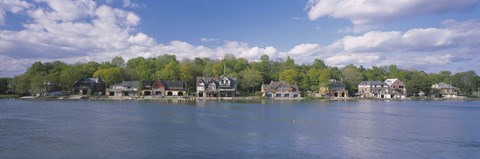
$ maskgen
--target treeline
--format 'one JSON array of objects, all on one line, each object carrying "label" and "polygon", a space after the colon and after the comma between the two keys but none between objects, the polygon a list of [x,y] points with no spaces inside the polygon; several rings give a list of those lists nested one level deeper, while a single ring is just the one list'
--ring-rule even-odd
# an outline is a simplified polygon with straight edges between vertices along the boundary
[{"label": "treeline", "polygon": [[58,84],[62,90],[69,91],[74,83],[83,77],[96,77],[100,76],[107,85],[123,81],[134,80],[151,80],[160,79],[173,81],[177,80],[186,81],[190,92],[195,91],[195,76],[212,76],[217,77],[225,73],[230,76],[238,79],[238,89],[241,94],[248,94],[260,90],[261,84],[279,80],[297,84],[302,91],[318,91],[319,87],[328,85],[330,79],[340,80],[346,84],[350,94],[355,94],[357,90],[357,84],[362,81],[371,80],[383,81],[388,78],[398,78],[405,83],[409,95],[414,95],[422,91],[428,94],[433,84],[441,82],[449,83],[461,89],[463,95],[472,95],[473,92],[477,92],[480,84],[480,77],[473,71],[461,72],[453,74],[449,71],[442,71],[438,73],[428,73],[416,70],[403,70],[394,65],[386,66],[375,66],[367,68],[350,65],[341,68],[326,66],[322,59],[316,59],[308,64],[296,64],[292,58],[272,60],[266,55],[261,56],[258,61],[250,62],[244,58],[238,58],[230,54],[225,55],[222,59],[199,58],[178,60],[175,55],[164,54],[155,58],[147,58],[139,57],[131,59],[126,62],[122,57],[115,57],[110,61],[99,63],[95,62],[81,63],[69,65],[59,61],[51,62],[36,62],[29,67],[25,73],[12,79],[4,78],[0,80],[1,92],[12,90],[19,94],[28,94],[40,92],[45,81]]}]

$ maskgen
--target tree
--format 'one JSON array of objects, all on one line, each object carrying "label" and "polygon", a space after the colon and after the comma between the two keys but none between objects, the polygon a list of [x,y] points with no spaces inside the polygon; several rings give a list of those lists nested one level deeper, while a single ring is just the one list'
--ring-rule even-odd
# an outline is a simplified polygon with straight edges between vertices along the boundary
[{"label": "tree", "polygon": [[252,88],[252,92],[254,92],[254,87],[260,84],[262,80],[262,76],[260,71],[251,68],[247,68],[239,73],[240,77],[239,84],[241,88],[248,91],[249,88]]},{"label": "tree", "polygon": [[62,89],[65,90],[70,90],[70,89],[74,83],[84,77],[89,77],[85,75],[87,74],[81,67],[77,66],[69,66],[67,67],[61,71],[60,76],[60,82],[62,85]]},{"label": "tree", "polygon": [[104,82],[108,85],[109,84],[117,83],[118,82],[123,81],[123,73],[122,69],[121,69],[117,67],[112,67],[114,68],[104,69],[100,69],[94,73],[93,77],[100,77],[103,81]]},{"label": "tree", "polygon": [[165,80],[169,80],[173,81],[178,80],[179,65],[178,62],[174,61],[172,61],[164,67],[161,71],[157,71],[155,75],[159,77],[159,79]]},{"label": "tree", "polygon": [[330,69],[323,69],[320,74],[319,78],[319,82],[320,86],[327,87],[330,85],[331,74],[329,70]]},{"label": "tree", "polygon": [[11,81],[11,79],[9,78],[0,78],[0,94],[2,94],[6,93],[9,89],[9,84]]},{"label": "tree", "polygon": [[362,75],[359,69],[353,65],[350,64],[341,69],[342,75],[343,73],[343,81],[346,85],[349,91],[349,94],[355,94],[355,93],[358,89],[358,85],[363,79]]},{"label": "tree", "polygon": [[415,95],[421,92],[425,93],[428,96],[431,91],[431,87],[434,83],[432,81],[428,80],[428,74],[422,71],[417,71],[413,70],[415,71],[409,71],[407,75],[407,80],[405,83],[408,95]]},{"label": "tree", "polygon": [[288,56],[283,65],[285,67],[283,67],[285,70],[290,69],[294,69],[295,67],[295,63],[293,59]]},{"label": "tree", "polygon": [[193,86],[195,86],[194,76],[193,78],[192,73],[193,72],[191,67],[191,63],[188,61],[184,61],[180,66],[179,71],[180,73],[179,78],[182,82],[183,81],[187,82],[187,86],[191,88],[193,88]]},{"label": "tree", "polygon": [[119,56],[114,57],[111,61],[111,65],[112,64],[117,67],[121,68],[125,66],[125,59],[124,61],[123,57]]},{"label": "tree", "polygon": [[462,94],[467,95],[472,95],[472,93],[473,91],[478,89],[478,83],[480,80],[479,76],[473,71],[469,71],[465,72],[461,72],[457,73],[454,75],[452,77],[453,86],[458,87],[461,91]]},{"label": "tree", "polygon": [[309,88],[311,91],[318,90],[319,78],[317,77],[320,77],[320,71],[318,69],[314,68],[311,68],[307,71],[306,76],[308,81],[308,85],[310,85],[310,88]]},{"label": "tree", "polygon": [[298,80],[298,76],[299,76],[297,71],[293,69],[289,69],[289,70],[282,71],[279,76],[280,76],[280,80],[283,81],[287,82],[291,84],[295,84],[299,83]]},{"label": "tree", "polygon": [[315,59],[312,64],[311,66],[313,66],[311,67],[319,70],[325,69],[328,67],[326,66],[324,61],[320,59]]},{"label": "tree", "polygon": [[31,92],[31,88],[30,86],[31,80],[27,74],[23,74],[18,76],[17,76],[13,78],[11,85],[10,83],[10,87],[14,89],[16,93],[21,95],[25,95]]}]

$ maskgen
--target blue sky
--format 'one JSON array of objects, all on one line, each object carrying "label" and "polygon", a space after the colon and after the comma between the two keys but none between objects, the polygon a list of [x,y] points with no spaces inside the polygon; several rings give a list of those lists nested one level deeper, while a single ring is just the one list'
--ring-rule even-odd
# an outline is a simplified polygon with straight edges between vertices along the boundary
[{"label": "blue sky", "polygon": [[434,72],[449,70],[454,72],[473,70],[480,72],[480,55],[477,50],[480,46],[480,0],[460,0],[453,3],[448,0],[397,1],[385,0],[368,1],[360,0],[303,0],[244,0],[240,1],[228,0],[146,0],[142,1],[128,0],[38,0],[29,1],[21,0],[0,1],[0,76],[12,76],[20,74],[35,61],[53,61],[58,60],[70,63],[93,61],[105,61],[117,56],[122,56],[127,59],[140,56],[147,57],[155,57],[166,53],[177,55],[178,59],[197,57],[221,58],[226,54],[232,54],[253,61],[265,53],[273,59],[293,57],[297,63],[308,63],[317,58],[324,60],[328,65],[340,67],[349,64],[366,66],[395,64],[404,69],[416,69]]}]

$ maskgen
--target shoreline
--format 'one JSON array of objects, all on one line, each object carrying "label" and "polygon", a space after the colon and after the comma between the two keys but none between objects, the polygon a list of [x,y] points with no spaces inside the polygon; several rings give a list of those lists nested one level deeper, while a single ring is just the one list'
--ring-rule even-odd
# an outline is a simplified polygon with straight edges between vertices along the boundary
[{"label": "shoreline", "polygon": [[414,98],[392,99],[364,98],[355,97],[343,98],[314,98],[310,97],[304,98],[268,98],[252,96],[253,97],[204,97],[200,98],[196,97],[188,98],[174,98],[170,97],[162,98],[146,98],[130,97],[118,98],[96,97],[72,96],[50,97],[44,97],[24,96],[20,97],[15,95],[15,96],[2,97],[0,99],[31,100],[80,100],[113,101],[186,101],[190,102],[192,101],[201,102],[214,101],[218,102],[227,101],[240,101],[244,102],[267,101],[337,101],[341,102],[358,101],[480,101],[480,98],[424,98]]}]

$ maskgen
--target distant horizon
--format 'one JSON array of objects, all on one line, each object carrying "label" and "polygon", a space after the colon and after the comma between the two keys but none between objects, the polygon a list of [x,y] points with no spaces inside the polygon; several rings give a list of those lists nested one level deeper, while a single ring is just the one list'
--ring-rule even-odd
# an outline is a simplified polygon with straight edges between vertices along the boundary
[{"label": "distant horizon", "polygon": [[415,70],[436,73],[446,70],[454,73],[470,71],[480,72],[480,17],[480,0],[468,0],[452,3],[448,1],[429,0],[408,2],[381,0],[373,2],[344,1],[338,0],[274,1],[190,1],[186,0],[166,1],[110,0],[86,0],[82,1],[70,0],[44,0],[40,1],[22,0],[0,1],[0,77],[13,77],[21,74],[36,61],[48,62],[59,61],[69,64],[108,61],[117,56],[121,56],[126,60],[137,57],[152,58],[167,54],[176,55],[178,60],[194,57],[220,59],[228,53],[252,62],[259,60],[261,55],[267,54],[271,60],[285,59],[289,56],[298,64],[310,63],[315,59],[321,59],[329,66],[340,68],[350,64],[360,67],[384,66],[395,65],[404,70]]}]

